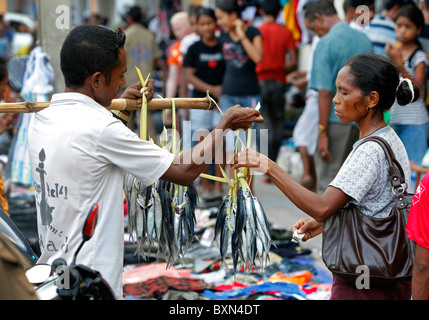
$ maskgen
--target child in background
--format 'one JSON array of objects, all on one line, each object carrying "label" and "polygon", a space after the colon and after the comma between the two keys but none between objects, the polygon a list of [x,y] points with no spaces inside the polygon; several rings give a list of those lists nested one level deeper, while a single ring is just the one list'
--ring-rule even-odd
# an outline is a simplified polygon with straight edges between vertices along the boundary
[{"label": "child in background", "polygon": [[[218,23],[222,30],[220,38],[226,63],[226,71],[223,81],[222,92],[220,103],[223,113],[230,107],[238,104],[244,107],[255,108],[260,100],[260,92],[258,80],[255,69],[257,64],[261,62],[263,54],[262,37],[258,29],[251,26],[247,26],[241,17],[243,7],[235,0],[223,0],[217,3],[215,11]],[[226,151],[227,163],[230,163],[235,147],[233,132],[228,132],[225,137],[226,141]],[[245,143],[246,139],[242,133],[239,138]]]},{"label": "child in background", "polygon": [[[225,70],[225,62],[223,57],[222,48],[215,34],[217,23],[215,14],[213,9],[208,8],[200,8],[197,15],[197,29],[201,39],[190,46],[184,60],[183,69],[186,81],[191,84],[193,88],[191,96],[195,98],[202,98],[207,96],[207,89],[214,100],[218,100],[222,91],[222,83]],[[202,110],[190,110],[190,116],[192,132],[192,147],[196,144],[217,126],[221,118],[220,112],[215,107],[212,111]],[[201,199],[205,200],[222,196],[222,183],[218,182],[214,182],[212,193],[210,180],[202,179]],[[215,176],[222,177],[218,164],[215,163]],[[208,168],[205,173],[209,173]]]},{"label": "child in background", "polygon": [[396,19],[396,33],[398,41],[393,45],[386,45],[386,53],[398,67],[400,73],[403,78],[409,78],[412,82],[420,91],[420,96],[417,100],[415,97],[410,97],[410,103],[402,108],[395,102],[391,109],[390,125],[394,128],[404,144],[413,170],[415,164],[420,165],[427,149],[427,141],[429,116],[424,101],[424,85],[426,80],[426,76],[425,72],[427,63],[427,56],[418,40],[418,37],[422,30],[424,25],[424,18],[420,9],[415,4],[408,4],[401,8]]}]

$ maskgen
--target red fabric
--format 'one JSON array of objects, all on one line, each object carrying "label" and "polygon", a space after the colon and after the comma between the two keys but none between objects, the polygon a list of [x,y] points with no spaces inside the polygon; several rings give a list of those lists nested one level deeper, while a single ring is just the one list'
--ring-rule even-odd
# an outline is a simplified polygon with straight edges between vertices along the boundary
[{"label": "red fabric", "polygon": [[142,282],[146,281],[150,279],[159,277],[164,276],[172,278],[188,278],[192,271],[189,269],[177,269],[173,266],[167,269],[167,263],[163,262],[159,263],[155,263],[143,264],[136,268],[129,270],[123,272],[122,282],[124,286],[125,285]]},{"label": "red fabric", "polygon": [[288,50],[291,49],[296,48],[294,39],[290,31],[284,27],[276,23],[264,23],[258,28],[262,34],[263,42],[263,59],[256,67],[257,76],[259,81],[273,79],[285,83],[286,74],[285,69],[285,56]]},{"label": "red fabric", "polygon": [[163,276],[155,278],[146,281],[138,283],[130,284],[123,286],[124,296],[133,296],[137,298],[146,298],[157,297],[165,293],[170,289],[182,290],[187,291],[202,291],[210,287],[203,280],[197,279],[192,279],[174,278]]},{"label": "red fabric", "polygon": [[414,196],[412,205],[409,214],[407,224],[407,233],[409,238],[414,241],[420,246],[429,249],[429,174],[426,174],[421,181],[416,191]]},{"label": "red fabric", "polygon": [[246,285],[236,282],[235,281],[232,285],[229,284],[225,284],[217,286],[214,289],[217,291],[227,291],[234,290],[239,288],[243,288],[247,287]]}]

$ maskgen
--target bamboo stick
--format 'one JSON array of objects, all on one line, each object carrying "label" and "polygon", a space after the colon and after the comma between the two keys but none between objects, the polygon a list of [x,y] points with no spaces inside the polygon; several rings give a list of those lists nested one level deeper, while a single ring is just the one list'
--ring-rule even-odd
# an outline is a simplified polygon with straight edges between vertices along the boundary
[{"label": "bamboo stick", "polygon": [[[50,102],[20,102],[16,103],[0,103],[0,113],[33,113],[41,111],[49,107]],[[204,98],[174,98],[175,105],[176,109],[191,109],[212,110],[213,106],[208,96]],[[113,110],[141,110],[141,105],[137,100],[121,99],[114,99],[111,105],[106,109]],[[172,102],[170,98],[155,98],[148,103],[148,110],[155,110],[172,109]]]}]

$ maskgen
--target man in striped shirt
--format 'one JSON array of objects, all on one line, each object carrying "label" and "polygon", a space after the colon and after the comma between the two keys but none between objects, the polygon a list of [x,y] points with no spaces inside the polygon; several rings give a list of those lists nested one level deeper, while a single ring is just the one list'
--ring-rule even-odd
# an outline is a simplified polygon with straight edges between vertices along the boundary
[{"label": "man in striped shirt", "polygon": [[385,47],[386,44],[390,44],[393,45],[396,40],[396,36],[395,29],[396,25],[394,21],[400,8],[404,5],[407,0],[385,0],[383,5],[383,9],[381,13],[376,15],[371,21],[368,28],[361,29],[363,33],[364,32],[372,42],[373,46],[374,53],[380,54],[386,56]]}]

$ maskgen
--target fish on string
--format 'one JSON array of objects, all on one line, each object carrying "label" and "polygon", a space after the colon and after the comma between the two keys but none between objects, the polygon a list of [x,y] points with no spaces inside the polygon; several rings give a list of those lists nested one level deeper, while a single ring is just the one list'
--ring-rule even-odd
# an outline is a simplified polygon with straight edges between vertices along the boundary
[{"label": "fish on string", "polygon": [[[242,168],[235,170],[233,179],[226,174],[222,167],[220,169],[224,178],[215,177],[205,174],[199,175],[203,178],[214,180],[228,184],[229,188],[228,194],[223,201],[220,207],[214,228],[214,237],[213,241],[219,248],[220,256],[225,266],[229,249],[231,252],[234,274],[239,266],[246,271],[260,267],[263,272],[268,262],[270,247],[274,244],[271,238],[269,223],[262,205],[256,196],[253,195],[247,181],[249,174],[248,168]],[[250,130],[247,136],[247,141],[246,148],[250,148],[252,131]],[[236,152],[238,152],[238,144],[241,140],[237,139]],[[261,106],[259,103],[255,109],[259,111]],[[244,150],[244,145],[241,141],[243,150]]]},{"label": "fish on string", "polygon": [[[135,177],[127,172],[124,177],[124,189],[128,210],[128,227],[130,234],[130,239],[138,244],[135,254],[141,256],[145,261],[151,255],[155,254],[157,259],[164,259],[167,263],[167,268],[172,266],[184,256],[190,246],[196,238],[195,228],[196,222],[195,211],[198,199],[198,195],[194,185],[183,186],[166,181],[160,180],[146,187]],[[168,143],[166,128],[162,131],[160,146],[175,155],[180,155],[185,151],[180,148],[181,143],[177,141],[175,118],[175,102],[171,98],[173,123],[172,128],[173,137],[170,144]],[[136,67],[139,78],[143,85],[142,91],[143,97],[140,124],[140,136],[142,140],[154,142],[147,134],[147,101],[144,94],[146,92],[149,76],[144,80],[139,69]]]}]

